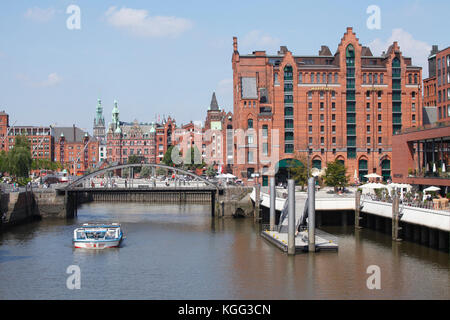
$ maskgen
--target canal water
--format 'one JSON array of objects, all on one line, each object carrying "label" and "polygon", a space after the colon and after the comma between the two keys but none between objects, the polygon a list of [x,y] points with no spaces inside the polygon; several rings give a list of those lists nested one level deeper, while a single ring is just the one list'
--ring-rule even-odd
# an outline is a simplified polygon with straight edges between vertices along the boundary
[{"label": "canal water", "polygon": [[[354,227],[323,227],[324,230],[339,237],[339,251],[288,256],[259,236],[259,226],[253,224],[253,219],[211,219],[209,206],[192,204],[180,205],[166,205],[142,203],[110,203],[94,202],[80,206],[77,218],[69,221],[45,220],[17,227],[0,235],[0,299],[450,299],[449,254],[412,243],[393,243],[388,235],[366,229],[355,232]],[[92,221],[101,222],[120,221],[127,237],[120,248],[95,251],[71,248],[72,231],[79,224]],[[380,290],[367,288],[367,268],[373,264],[380,268]],[[66,271],[70,265],[79,266],[81,289],[67,289],[66,280],[70,276]]]}]

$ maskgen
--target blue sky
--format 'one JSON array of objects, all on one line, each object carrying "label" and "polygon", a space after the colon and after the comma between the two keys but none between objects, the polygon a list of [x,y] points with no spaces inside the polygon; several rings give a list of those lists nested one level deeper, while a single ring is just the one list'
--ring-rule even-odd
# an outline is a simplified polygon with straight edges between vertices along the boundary
[{"label": "blue sky", "polygon": [[[449,46],[447,22],[450,5],[449,1],[293,1],[241,1],[122,1],[62,0],[18,1],[0,1],[0,109],[10,113],[10,124],[23,125],[76,125],[91,132],[98,97],[102,99],[106,123],[110,122],[114,98],[118,101],[121,120],[150,122],[164,115],[170,115],[176,118],[178,124],[199,120],[204,121],[213,90],[221,108],[232,112],[232,71],[231,67],[232,37],[237,36],[241,55],[256,50],[264,50],[274,54],[281,45],[285,45],[295,54],[317,54],[321,45],[328,45],[333,54],[347,26],[352,26],[362,44],[370,46],[374,54],[378,55],[394,41],[398,41],[404,55],[413,57],[413,63],[425,67],[426,58],[433,43],[442,48]],[[72,4],[78,5],[81,12],[81,30],[69,30],[65,23],[70,16],[65,10]],[[366,24],[369,14],[365,12],[369,5],[379,5],[381,16],[381,29],[369,29]]]}]

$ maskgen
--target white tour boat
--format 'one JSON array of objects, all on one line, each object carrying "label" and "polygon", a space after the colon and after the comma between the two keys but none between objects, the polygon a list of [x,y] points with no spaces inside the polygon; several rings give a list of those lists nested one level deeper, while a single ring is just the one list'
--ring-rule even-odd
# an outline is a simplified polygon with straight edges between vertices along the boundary
[{"label": "white tour boat", "polygon": [[120,224],[116,223],[107,224],[97,223],[85,223],[81,227],[74,229],[73,239],[73,243],[75,248],[102,249],[106,248],[119,247],[121,242],[124,237],[121,228]]}]

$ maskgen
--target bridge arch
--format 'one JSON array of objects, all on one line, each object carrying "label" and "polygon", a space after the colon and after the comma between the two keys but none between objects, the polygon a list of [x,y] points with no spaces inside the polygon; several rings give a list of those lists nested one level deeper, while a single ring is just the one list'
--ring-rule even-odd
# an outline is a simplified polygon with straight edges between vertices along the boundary
[{"label": "bridge arch", "polygon": [[183,169],[178,168],[160,164],[136,163],[131,164],[123,164],[112,166],[95,171],[85,175],[68,184],[64,189],[67,190],[71,190],[81,183],[89,179],[108,172],[116,170],[134,167],[146,167],[159,168],[176,171],[189,176],[196,178],[210,186],[214,187],[215,189],[219,190],[217,184],[210,181],[202,177]]}]

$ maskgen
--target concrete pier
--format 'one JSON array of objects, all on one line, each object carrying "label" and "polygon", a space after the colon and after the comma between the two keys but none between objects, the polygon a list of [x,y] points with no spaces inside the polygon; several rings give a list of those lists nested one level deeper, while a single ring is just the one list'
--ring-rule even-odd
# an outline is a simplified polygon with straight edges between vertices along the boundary
[{"label": "concrete pier", "polygon": [[420,242],[421,228],[420,226],[416,225],[415,224],[413,231],[413,238],[414,242]]},{"label": "concrete pier", "polygon": [[440,231],[433,229],[429,229],[429,246],[434,248],[437,247],[438,241],[437,236],[438,238],[438,232]]},{"label": "concrete pier", "polygon": [[443,231],[437,231],[439,232],[438,247],[438,248],[442,250],[448,248],[448,247],[450,243],[450,238],[449,233],[447,233]]},{"label": "concrete pier", "polygon": [[420,240],[421,244],[427,244],[429,241],[429,231],[427,227],[421,226],[420,229],[421,229],[421,233]]}]

